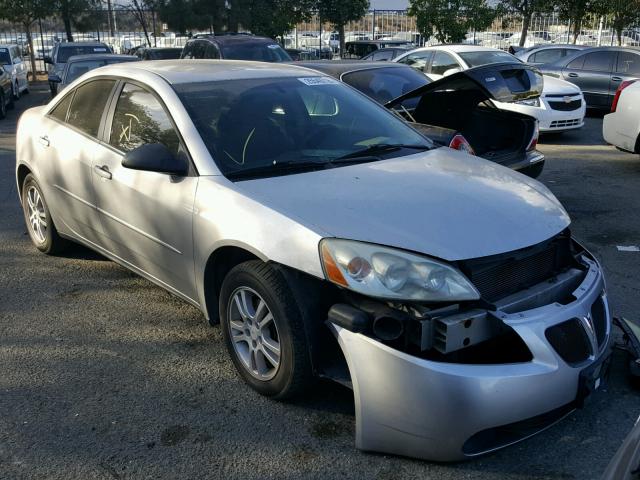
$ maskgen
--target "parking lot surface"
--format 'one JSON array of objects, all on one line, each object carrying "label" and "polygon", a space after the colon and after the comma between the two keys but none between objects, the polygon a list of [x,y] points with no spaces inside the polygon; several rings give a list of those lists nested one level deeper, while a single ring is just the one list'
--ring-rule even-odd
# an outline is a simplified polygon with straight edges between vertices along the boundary
[{"label": "parking lot surface", "polygon": [[[59,257],[43,256],[30,243],[18,201],[14,177],[16,120],[21,111],[48,99],[44,88],[33,88],[0,123],[0,479],[282,478],[437,479],[585,479],[598,478],[640,413],[640,391],[629,386],[622,351],[615,352],[609,385],[590,399],[586,407],[538,436],[489,456],[458,464],[440,464],[360,452],[353,447],[355,423],[351,392],[334,384],[321,383],[304,398],[281,404],[260,396],[239,380],[229,359],[218,327],[211,328],[198,310],[105,258],[79,246]],[[573,233],[602,260],[607,276],[610,302],[614,315],[635,318],[640,310],[640,252],[619,251],[618,246],[640,245],[640,158],[605,145],[601,133],[602,118],[590,117],[582,131],[544,138],[539,148],[548,158],[541,180],[557,195],[573,218]]]}]

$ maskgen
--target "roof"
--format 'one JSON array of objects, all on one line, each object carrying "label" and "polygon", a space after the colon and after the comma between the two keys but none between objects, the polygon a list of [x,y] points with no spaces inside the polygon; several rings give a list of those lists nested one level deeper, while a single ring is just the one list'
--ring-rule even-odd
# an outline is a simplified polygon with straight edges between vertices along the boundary
[{"label": "roof", "polygon": [[409,66],[404,64],[391,62],[369,61],[348,60],[336,61],[329,60],[325,61],[296,62],[296,65],[325,73],[338,78],[344,73],[354,71],[387,68],[412,68]]},{"label": "roof", "polygon": [[[132,62],[126,66],[128,72],[141,71],[148,72],[159,76],[171,84],[192,83],[242,79],[300,77],[318,76],[321,74],[290,64],[242,61],[234,60],[182,60],[159,60],[139,62]],[[101,68],[101,74],[107,74],[122,75],[122,64],[113,64]]]},{"label": "roof", "polygon": [[149,47],[141,46],[136,48],[147,51],[158,51],[177,50],[181,50],[184,48],[182,47]]},{"label": "roof", "polygon": [[138,57],[130,55],[106,54],[86,54],[82,55],[75,55],[68,58],[67,63],[77,62],[91,60],[98,60],[115,59],[123,61],[128,61],[139,60]]},{"label": "roof", "polygon": [[257,36],[246,34],[209,35],[205,34],[203,35],[197,35],[191,38],[189,42],[200,39],[211,40],[216,42],[216,43],[229,45],[240,44],[248,44],[252,43],[259,44],[269,43],[274,44],[278,42],[268,37]]},{"label": "roof", "polygon": [[376,44],[395,45],[403,45],[412,43],[408,40],[385,40],[380,39],[376,40],[355,40],[345,42],[348,44],[361,44],[365,45],[367,44],[371,44],[378,45]]}]

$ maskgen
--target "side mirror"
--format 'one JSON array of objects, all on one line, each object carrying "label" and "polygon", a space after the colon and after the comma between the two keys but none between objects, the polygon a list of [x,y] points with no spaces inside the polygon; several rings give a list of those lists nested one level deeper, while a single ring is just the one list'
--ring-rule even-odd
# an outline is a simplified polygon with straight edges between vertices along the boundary
[{"label": "side mirror", "polygon": [[461,71],[461,68],[457,67],[456,67],[454,68],[453,68],[446,70],[443,74],[444,77],[457,73]]},{"label": "side mirror", "polygon": [[62,80],[60,76],[58,75],[51,75],[50,77],[49,75],[48,81],[54,83],[62,83]]},{"label": "side mirror", "polygon": [[126,153],[122,161],[122,166],[136,170],[150,171],[175,175],[180,176],[186,175],[188,171],[188,165],[184,156],[175,156],[165,145],[157,143],[142,145]]},{"label": "side mirror", "polygon": [[50,56],[44,56],[44,63],[47,64],[53,64],[52,60]]}]

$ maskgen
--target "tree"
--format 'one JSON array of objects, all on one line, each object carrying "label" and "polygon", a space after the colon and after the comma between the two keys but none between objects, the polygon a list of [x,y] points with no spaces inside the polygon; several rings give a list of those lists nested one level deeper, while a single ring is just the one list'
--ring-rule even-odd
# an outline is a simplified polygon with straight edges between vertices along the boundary
[{"label": "tree", "polygon": [[409,15],[416,16],[418,29],[423,36],[427,40],[433,36],[441,43],[457,43],[463,41],[467,32],[471,30],[482,30],[490,26],[496,16],[496,11],[487,5],[486,0],[409,0]]},{"label": "tree", "polygon": [[[247,7],[244,11],[249,13],[239,20],[241,24],[255,34],[262,35],[273,38],[282,37],[294,28],[296,24],[309,19],[314,4],[313,0],[248,0]],[[232,2],[232,13],[235,9],[235,4]]]},{"label": "tree", "polygon": [[32,80],[35,80],[36,70],[35,57],[35,53],[33,45],[33,38],[31,28],[35,21],[48,15],[52,12],[54,4],[50,0],[0,0],[0,16],[5,19],[13,23],[20,24],[24,29],[29,47],[30,55]]},{"label": "tree", "polygon": [[65,29],[67,41],[73,42],[72,25],[77,28],[81,28],[86,22],[87,17],[91,18],[91,15],[87,15],[89,10],[96,10],[100,9],[99,0],[57,0],[55,3],[55,8],[61,15]]},{"label": "tree", "polygon": [[571,23],[573,40],[572,43],[576,44],[577,38],[581,34],[583,20],[588,13],[599,13],[599,7],[601,7],[600,0],[557,0],[556,5],[561,19],[570,21]]},{"label": "tree", "polygon": [[340,55],[343,56],[345,49],[345,25],[349,22],[359,20],[367,11],[369,7],[369,0],[319,0],[318,6],[319,14],[322,20],[331,23],[338,32],[340,40]]},{"label": "tree", "polygon": [[625,29],[634,24],[640,20],[640,0],[600,0],[599,9],[601,13],[613,16],[612,17],[612,26],[616,34],[618,45],[621,45],[622,41],[622,34]]},{"label": "tree", "polygon": [[532,18],[535,13],[539,13],[548,10],[552,9],[552,4],[550,0],[501,0],[501,5],[505,10],[518,13],[522,16],[523,24],[519,42],[519,46],[524,46]]}]

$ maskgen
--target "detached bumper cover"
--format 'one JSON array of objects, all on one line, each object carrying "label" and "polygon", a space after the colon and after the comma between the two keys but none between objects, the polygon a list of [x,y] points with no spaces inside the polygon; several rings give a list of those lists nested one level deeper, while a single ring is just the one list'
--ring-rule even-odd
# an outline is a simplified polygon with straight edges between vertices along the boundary
[{"label": "detached bumper cover", "polygon": [[[592,390],[598,388],[601,377],[591,374],[604,375],[610,353],[610,318],[606,301],[603,276],[596,262],[586,260],[590,267],[585,279],[574,293],[576,300],[568,305],[553,304],[522,312],[509,314],[498,311],[496,315],[522,338],[532,353],[533,359],[525,363],[486,365],[442,363],[421,359],[393,349],[367,336],[349,331],[334,324],[328,324],[336,336],[347,360],[354,391],[356,412],[356,448],[439,461],[460,460],[500,448],[524,439],[542,430],[568,413]],[[588,318],[592,304],[600,298],[604,301],[606,313],[606,337],[587,360],[574,367],[566,364],[546,339],[545,332],[548,328],[573,318]],[[499,427],[525,423],[522,435],[509,435],[499,439]],[[488,438],[493,439],[482,446],[478,442]]]}]

